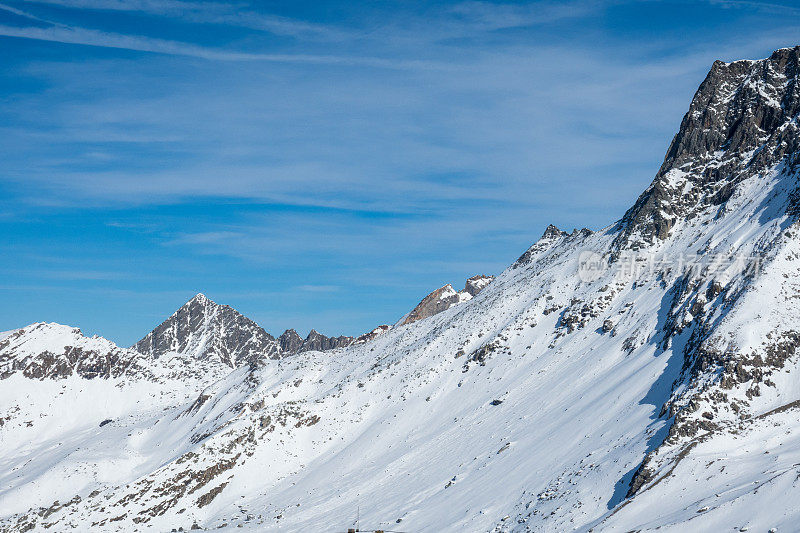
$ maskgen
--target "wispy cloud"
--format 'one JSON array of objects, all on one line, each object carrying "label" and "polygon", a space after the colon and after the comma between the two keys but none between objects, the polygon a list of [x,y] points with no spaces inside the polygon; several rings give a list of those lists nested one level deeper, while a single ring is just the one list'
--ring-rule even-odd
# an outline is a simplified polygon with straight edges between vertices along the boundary
[{"label": "wispy cloud", "polygon": [[226,61],[248,61],[365,66],[383,68],[444,68],[445,64],[439,64],[429,61],[398,60],[375,57],[343,56],[312,54],[278,54],[229,51],[182,42],[155,38],[106,32],[78,27],[70,27],[61,25],[52,27],[21,27],[0,25],[0,36],[13,37],[80,45],[193,57],[209,60]]},{"label": "wispy cloud", "polygon": [[767,2],[762,2],[746,0],[707,0],[710,4],[723,7],[755,10],[775,14],[800,14],[800,8],[795,5]]},{"label": "wispy cloud", "polygon": [[235,5],[219,2],[198,2],[174,0],[161,0],[155,1],[135,0],[27,0],[26,2],[78,9],[105,11],[117,11],[169,17],[195,23],[220,24],[265,31],[279,35],[297,36],[306,38],[311,37],[340,40],[353,34],[330,25],[317,24],[275,15],[269,15]]},{"label": "wispy cloud", "polygon": [[[276,332],[288,327],[355,334],[403,314],[431,289],[476,273],[497,273],[536,239],[546,225],[602,227],[617,218],[651,179],[696,87],[714,59],[761,58],[775,48],[796,44],[797,28],[788,5],[741,2],[674,2],[697,16],[655,17],[669,3],[616,0],[369,4],[358,10],[343,2],[332,9],[308,2],[300,9],[287,2],[279,17],[262,4],[161,0],[0,0],[2,55],[0,74],[0,222],[5,240],[0,262],[5,287],[50,287],[35,293],[5,290],[0,320],[17,321],[22,307],[29,308],[31,319],[42,319],[60,296],[98,310],[94,318],[140,335],[155,324],[107,311],[131,308],[131,316],[167,315],[197,291],[223,295]],[[46,261],[31,254],[44,249],[52,258]],[[40,264],[39,271],[18,265]]]},{"label": "wispy cloud", "polygon": [[456,16],[452,24],[461,24],[467,27],[472,31],[492,31],[500,29],[515,28],[545,24],[568,19],[577,19],[596,12],[611,3],[610,1],[588,0],[576,0],[572,1],[543,1],[525,4],[504,4],[480,1],[470,1],[456,4],[448,10]]},{"label": "wispy cloud", "polygon": [[0,4],[0,11],[5,11],[12,14],[25,18],[29,20],[40,22],[48,24],[56,24],[52,22],[34,15],[25,11],[4,4]]}]

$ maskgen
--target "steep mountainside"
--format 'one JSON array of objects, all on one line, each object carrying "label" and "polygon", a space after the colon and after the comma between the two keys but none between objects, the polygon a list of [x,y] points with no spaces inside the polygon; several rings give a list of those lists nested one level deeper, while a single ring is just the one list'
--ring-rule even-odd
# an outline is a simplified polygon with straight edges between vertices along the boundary
[{"label": "steep mountainside", "polygon": [[[699,89],[653,183],[619,222],[599,231],[564,232],[552,226],[517,261],[478,292],[455,305],[438,305],[453,295],[444,290],[425,307],[427,317],[376,330],[370,339],[328,352],[307,351],[283,358],[254,357],[190,398],[156,396],[156,403],[90,405],[81,383],[103,384],[114,379],[33,381],[17,371],[0,390],[0,416],[10,412],[15,423],[0,427],[0,531],[58,531],[89,526],[98,531],[201,529],[240,531],[346,531],[360,514],[360,528],[422,532],[463,531],[795,531],[800,520],[800,305],[800,221],[798,48],[780,50],[764,61],[717,62]],[[53,401],[67,414],[86,407],[91,424],[71,417],[53,427],[36,421],[53,409]],[[107,425],[95,424],[104,410],[116,412]],[[8,405],[29,393],[18,414]]]}]

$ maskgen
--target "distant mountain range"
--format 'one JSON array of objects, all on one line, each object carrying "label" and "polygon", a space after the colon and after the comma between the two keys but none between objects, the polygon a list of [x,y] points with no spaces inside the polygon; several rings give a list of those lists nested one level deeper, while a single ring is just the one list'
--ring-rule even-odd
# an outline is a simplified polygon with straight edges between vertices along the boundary
[{"label": "distant mountain range", "polygon": [[[172,364],[181,360],[187,374],[201,368],[195,362],[202,362],[203,371],[216,368],[210,375],[218,377],[219,373],[264,359],[276,359],[308,351],[326,351],[366,342],[390,330],[391,326],[383,325],[358,337],[328,337],[312,329],[304,340],[294,329],[287,330],[276,339],[256,323],[229,306],[217,304],[201,293],[194,297],[129,349],[122,348],[102,337],[85,337],[79,329],[54,323],[38,323],[0,335],[0,380],[18,372],[31,379],[58,379],[76,375],[87,379],[129,376],[134,373],[147,374],[167,360]],[[475,276],[467,281],[466,288],[455,298],[439,300],[439,295],[452,288],[449,284],[428,295],[402,322],[407,323],[441,312],[476,295],[492,278],[488,276]],[[432,308],[428,303],[435,299],[439,302]]]}]

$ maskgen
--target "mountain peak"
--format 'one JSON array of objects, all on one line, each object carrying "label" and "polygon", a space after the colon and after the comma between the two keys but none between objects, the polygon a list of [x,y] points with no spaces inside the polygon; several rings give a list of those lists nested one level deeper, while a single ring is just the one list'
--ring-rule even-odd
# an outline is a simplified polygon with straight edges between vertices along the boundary
[{"label": "mountain peak", "polygon": [[303,343],[302,337],[293,329],[288,329],[279,336],[277,340],[282,351],[286,353],[294,353],[299,350]]},{"label": "mountain peak", "polygon": [[274,338],[254,322],[231,307],[217,304],[200,292],[132,347],[136,351],[156,358],[170,352],[177,352],[200,360],[213,359],[232,367],[263,357],[277,357],[280,349]]},{"label": "mountain peak", "polygon": [[716,61],[697,91],[666,154],[664,161],[654,180],[620,222],[620,234],[615,244],[618,248],[629,246],[636,248],[667,237],[675,225],[705,210],[718,208],[734,195],[740,182],[785,160],[792,165],[800,144],[796,116],[800,110],[800,88],[798,82],[800,67],[800,47],[778,49],[768,58],[760,60],[745,60],[728,63]]},{"label": "mountain peak", "polygon": [[566,235],[567,233],[563,231],[553,224],[549,224],[542,235],[541,239],[552,239],[561,237]]},{"label": "mountain peak", "polygon": [[187,302],[187,304],[194,302],[202,303],[203,302],[208,302],[215,303],[209,299],[205,294],[201,293],[197,293],[196,295]]},{"label": "mountain peak", "polygon": [[408,314],[401,318],[397,325],[409,324],[417,321],[437,314],[446,310],[455,305],[468,300],[475,296],[489,284],[494,278],[493,276],[481,275],[471,276],[466,282],[464,290],[456,291],[451,284],[447,284],[434,291],[429,294]]},{"label": "mountain peak", "polygon": [[18,372],[27,378],[40,379],[61,379],[76,375],[86,378],[119,376],[125,372],[139,355],[134,352],[120,348],[112,342],[102,337],[96,336],[86,337],[79,328],[51,322],[39,322],[5,333],[0,340],[0,381]]}]

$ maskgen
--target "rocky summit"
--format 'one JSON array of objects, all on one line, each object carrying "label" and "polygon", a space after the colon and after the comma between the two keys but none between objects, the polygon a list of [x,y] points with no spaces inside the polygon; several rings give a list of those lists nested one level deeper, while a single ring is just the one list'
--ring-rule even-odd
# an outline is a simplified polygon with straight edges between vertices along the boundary
[{"label": "rocky summit", "polygon": [[797,116],[800,109],[800,89],[797,82],[800,57],[800,47],[777,50],[767,59],[756,61],[745,60],[728,63],[716,61],[695,95],[668,150],[663,163],[652,183],[623,218],[616,245],[638,246],[666,238],[678,221],[696,216],[705,210],[716,208],[721,209],[748,177],[773,170],[779,163],[793,172],[798,162],[798,127]]},{"label": "rocky summit", "polygon": [[273,337],[251,320],[245,317],[229,306],[220,305],[210,300],[202,294],[198,294],[184,305],[131,348],[137,351],[155,358],[170,352],[177,352],[187,354],[197,359],[213,359],[235,368],[244,362],[248,362],[261,357],[279,357],[280,347]]},{"label": "rocky summit", "polygon": [[[798,48],[786,48],[758,61],[715,62],[698,90],[654,180],[622,218],[604,229],[566,232],[552,226],[497,277],[472,277],[460,292],[448,284],[431,293],[393,327],[381,326],[355,340],[285,332],[277,340],[231,309],[197,296],[129,351],[97,338],[87,339],[71,328],[37,325],[0,335],[0,532],[81,530],[104,531],[345,531],[349,528],[406,532],[796,531],[800,522],[800,219]],[[186,373],[196,365],[209,365],[208,372]]]},{"label": "rocky summit", "polygon": [[427,318],[442,312],[456,305],[471,299],[487,286],[494,278],[493,276],[481,275],[477,275],[468,279],[463,290],[457,291],[449,284],[437,289],[429,294],[408,314],[399,320],[398,325],[402,325],[412,323],[422,319]]}]

